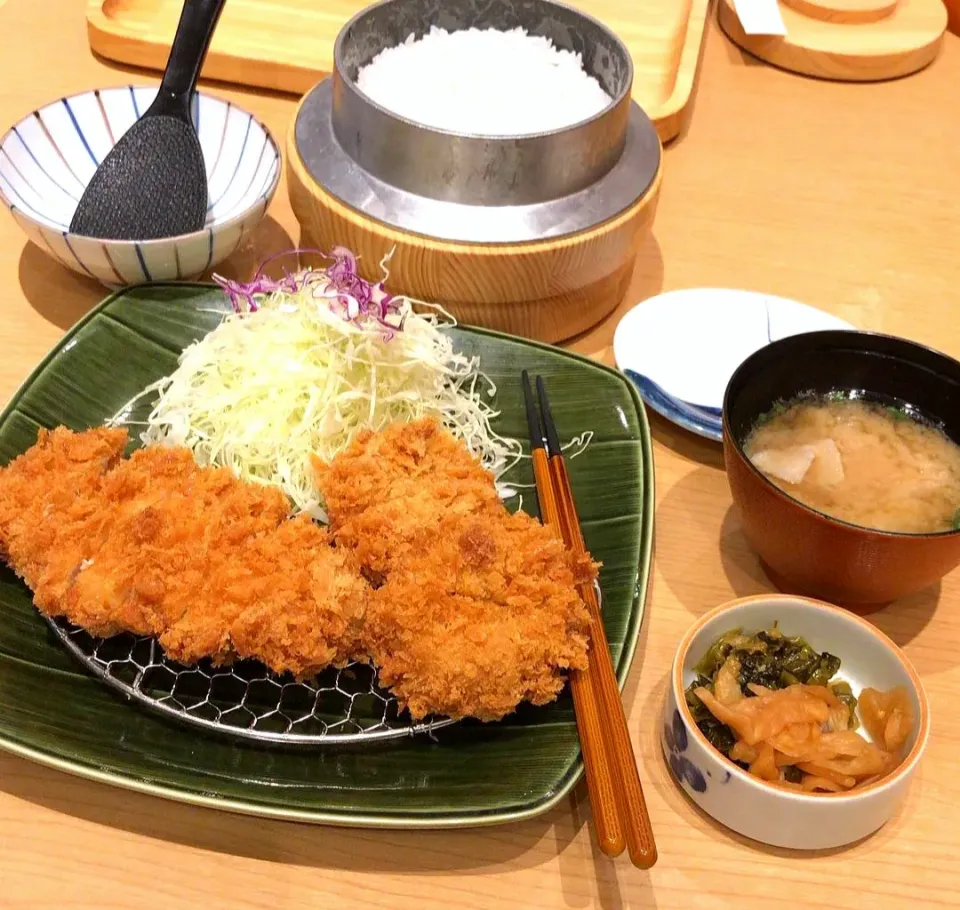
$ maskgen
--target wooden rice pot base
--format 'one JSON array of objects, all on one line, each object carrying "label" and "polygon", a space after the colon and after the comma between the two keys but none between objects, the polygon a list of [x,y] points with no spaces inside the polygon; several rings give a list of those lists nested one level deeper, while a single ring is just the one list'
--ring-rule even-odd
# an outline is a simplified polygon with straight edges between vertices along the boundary
[{"label": "wooden rice pot base", "polygon": [[931,63],[938,53],[947,24],[946,10],[941,0],[781,0],[780,9],[787,32],[787,36],[746,35],[731,0],[719,0],[718,19],[723,30],[734,43],[755,56],[781,68],[807,75],[841,81],[877,81],[903,76],[917,71]]},{"label": "wooden rice pot base", "polygon": [[390,292],[441,305],[460,322],[551,343],[559,342],[585,331],[613,312],[629,287],[641,238],[651,230],[660,190],[662,162],[646,194],[614,218],[592,228],[561,238],[510,244],[475,244],[443,241],[387,226],[342,203],[317,183],[308,172],[295,145],[295,116],[287,138],[287,176],[292,209],[301,226],[301,246],[328,250],[337,245],[347,246],[359,256],[359,272],[370,281],[381,277],[379,263],[392,249],[388,286]]}]

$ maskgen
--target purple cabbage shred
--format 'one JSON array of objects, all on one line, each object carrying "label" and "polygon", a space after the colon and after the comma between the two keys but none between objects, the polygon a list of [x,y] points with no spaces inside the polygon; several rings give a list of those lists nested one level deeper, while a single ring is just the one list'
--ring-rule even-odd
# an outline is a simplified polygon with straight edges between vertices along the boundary
[{"label": "purple cabbage shred", "polygon": [[[359,325],[372,320],[383,329],[384,341],[389,341],[403,328],[402,317],[395,323],[388,322],[388,317],[400,315],[400,308],[395,302],[395,298],[385,290],[383,282],[371,283],[361,277],[357,270],[357,258],[353,252],[343,246],[336,246],[328,253],[313,248],[296,248],[276,254],[263,261],[250,282],[241,282],[215,275],[214,279],[227,295],[235,313],[256,312],[259,308],[258,299],[277,291],[294,294],[325,278],[328,285],[317,296],[327,300],[332,311],[344,319]],[[267,265],[279,258],[312,253],[334,262],[324,269],[305,269],[295,272],[285,271],[281,278],[271,278],[264,274]]]}]

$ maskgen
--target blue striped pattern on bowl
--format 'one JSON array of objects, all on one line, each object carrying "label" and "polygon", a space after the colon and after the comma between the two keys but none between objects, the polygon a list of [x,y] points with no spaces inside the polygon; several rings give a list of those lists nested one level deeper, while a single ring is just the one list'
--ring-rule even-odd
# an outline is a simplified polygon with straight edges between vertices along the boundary
[{"label": "blue striped pattern on bowl", "polygon": [[249,113],[228,102],[200,92],[194,96],[193,113],[206,165],[209,203],[204,230],[183,236],[140,242],[102,240],[69,233],[69,225],[84,188],[115,143],[146,110],[156,95],[157,87],[127,86],[90,91],[58,100],[28,115],[8,131],[0,143],[0,196],[29,238],[68,268],[114,287],[146,281],[194,278],[231,254],[262,218],[280,180],[281,151],[266,127]]}]

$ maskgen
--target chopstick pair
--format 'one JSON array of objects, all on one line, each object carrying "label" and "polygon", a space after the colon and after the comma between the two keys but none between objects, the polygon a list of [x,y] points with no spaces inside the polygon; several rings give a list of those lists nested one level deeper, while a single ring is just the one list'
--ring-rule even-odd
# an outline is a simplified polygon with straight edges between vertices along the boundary
[{"label": "chopstick pair", "polygon": [[[620,855],[626,847],[633,864],[642,869],[650,868],[657,860],[657,851],[639,777],[595,589],[590,583],[578,585],[579,592],[588,610],[590,645],[587,670],[570,672],[570,682],[596,834],[601,851],[610,856]],[[536,382],[540,408],[538,412],[528,372],[523,370],[522,380],[538,499],[544,524],[552,528],[570,550],[579,555],[586,552],[567,471],[543,379],[538,376]]]}]

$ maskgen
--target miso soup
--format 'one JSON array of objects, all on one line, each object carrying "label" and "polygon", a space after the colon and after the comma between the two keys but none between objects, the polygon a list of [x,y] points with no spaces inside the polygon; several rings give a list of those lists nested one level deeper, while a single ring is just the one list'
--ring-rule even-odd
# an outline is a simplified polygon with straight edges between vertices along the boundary
[{"label": "miso soup", "polygon": [[925,423],[905,410],[864,400],[829,396],[825,398],[801,399],[777,409],[762,419],[746,439],[743,450],[749,459],[770,481],[797,500],[825,514],[862,527],[902,533],[933,533],[960,528],[960,447],[937,428]]}]

